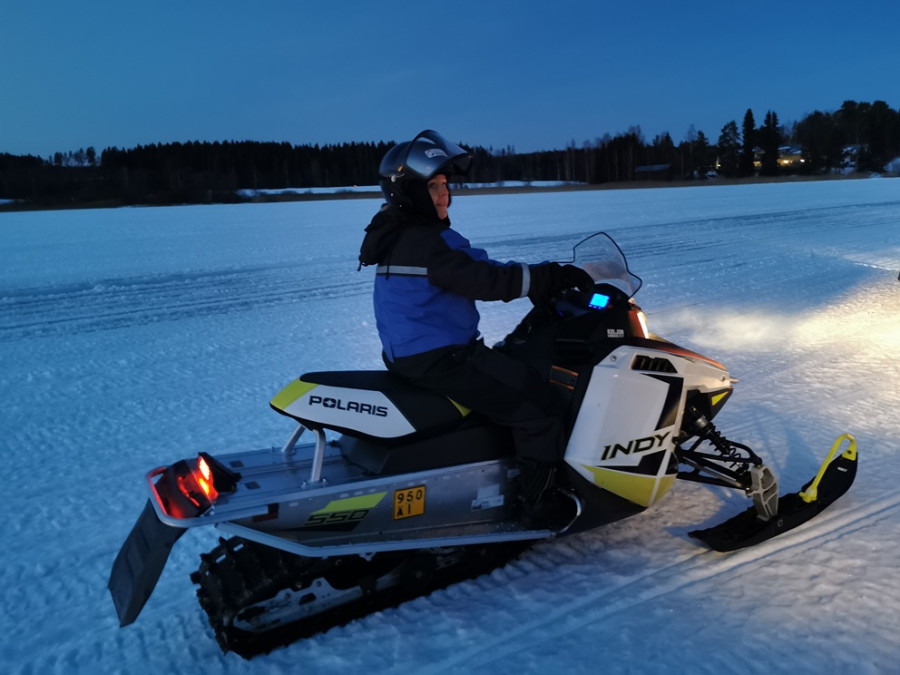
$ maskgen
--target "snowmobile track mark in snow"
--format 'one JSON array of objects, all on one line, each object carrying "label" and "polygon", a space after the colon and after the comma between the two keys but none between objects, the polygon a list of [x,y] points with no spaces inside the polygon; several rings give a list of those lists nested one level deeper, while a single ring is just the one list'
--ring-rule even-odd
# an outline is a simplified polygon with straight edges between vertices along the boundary
[{"label": "snowmobile track mark in snow", "polygon": [[[576,601],[563,604],[554,603],[553,610],[531,621],[525,621],[505,630],[492,623],[489,639],[468,650],[458,652],[452,657],[432,665],[434,672],[467,672],[490,666],[524,651],[534,652],[536,646],[546,642],[559,642],[560,637],[582,630],[587,626],[610,623],[609,618],[660,598],[732,573],[739,573],[742,568],[765,558],[785,556],[795,559],[825,543],[839,539],[871,522],[894,516],[900,509],[900,496],[876,500],[835,515],[826,520],[812,520],[806,526],[752,547],[726,554],[690,549],[674,562],[658,569],[646,569],[615,585],[582,595]],[[602,570],[598,570],[595,578],[603,580]],[[527,562],[528,553],[522,559]]]}]

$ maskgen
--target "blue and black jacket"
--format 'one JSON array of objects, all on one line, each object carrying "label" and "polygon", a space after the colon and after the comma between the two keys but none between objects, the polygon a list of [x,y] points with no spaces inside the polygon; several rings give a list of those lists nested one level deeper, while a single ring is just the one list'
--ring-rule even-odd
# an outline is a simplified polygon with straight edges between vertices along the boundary
[{"label": "blue and black jacket", "polygon": [[377,265],[374,293],[374,308],[378,332],[388,361],[450,346],[469,344],[478,337],[479,315],[474,301],[509,300],[527,296],[530,283],[529,265],[515,262],[501,263],[491,259],[486,251],[471,246],[468,240],[451,228],[449,220],[426,219],[389,205],[376,214],[366,231],[360,254],[361,265]]}]

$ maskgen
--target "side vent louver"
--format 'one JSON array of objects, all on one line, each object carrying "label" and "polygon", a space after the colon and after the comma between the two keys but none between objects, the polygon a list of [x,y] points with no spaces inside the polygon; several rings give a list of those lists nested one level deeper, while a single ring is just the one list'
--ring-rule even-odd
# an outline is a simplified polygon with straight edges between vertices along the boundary
[{"label": "side vent louver", "polygon": [[678,373],[673,364],[668,359],[661,357],[652,357],[644,355],[636,355],[631,366],[632,370],[636,370],[665,373]]}]

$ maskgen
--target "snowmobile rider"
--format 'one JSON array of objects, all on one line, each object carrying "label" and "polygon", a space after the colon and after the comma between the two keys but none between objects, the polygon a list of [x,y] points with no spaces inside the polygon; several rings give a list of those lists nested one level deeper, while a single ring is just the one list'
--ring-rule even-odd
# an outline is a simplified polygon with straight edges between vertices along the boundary
[{"label": "snowmobile rider", "polygon": [[429,129],[389,150],[380,164],[380,184],[387,202],[368,225],[359,258],[361,265],[377,265],[374,287],[374,311],[387,369],[415,385],[440,393],[512,430],[524,498],[522,520],[531,527],[558,520],[561,510],[569,511],[573,503],[555,488],[556,467],[564,452],[561,397],[531,366],[485,346],[478,333],[479,314],[474,301],[511,300],[528,296],[536,306],[545,306],[564,289],[578,287],[586,291],[593,288],[593,279],[579,267],[548,262],[536,265],[495,261],[451,228],[448,211],[451,201],[448,179],[467,174],[472,155]]}]

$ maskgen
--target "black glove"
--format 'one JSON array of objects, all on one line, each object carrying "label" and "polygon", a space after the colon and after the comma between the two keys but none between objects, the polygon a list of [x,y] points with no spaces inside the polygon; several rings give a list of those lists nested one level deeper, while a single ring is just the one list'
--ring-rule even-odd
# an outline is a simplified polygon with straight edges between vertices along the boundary
[{"label": "black glove", "polygon": [[553,299],[557,297],[565,289],[576,287],[585,292],[592,290],[594,286],[594,282],[590,275],[582,269],[573,265],[563,265],[553,262],[529,266],[530,274],[530,285],[528,297],[536,307],[550,308]]},{"label": "black glove", "polygon": [[581,268],[573,265],[564,265],[562,268],[562,285],[559,290],[564,290],[570,288],[576,288],[585,293],[594,291],[595,283],[591,275]]}]

